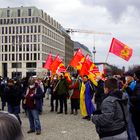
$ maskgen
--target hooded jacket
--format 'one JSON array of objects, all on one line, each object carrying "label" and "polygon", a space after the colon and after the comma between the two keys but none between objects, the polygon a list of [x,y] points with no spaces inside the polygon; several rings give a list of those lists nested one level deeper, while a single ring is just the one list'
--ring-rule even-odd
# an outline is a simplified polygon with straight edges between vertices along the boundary
[{"label": "hooded jacket", "polygon": [[120,134],[126,130],[126,124],[124,120],[124,117],[121,106],[120,107],[119,101],[122,104],[125,112],[126,120],[128,120],[128,99],[123,99],[123,93],[121,91],[117,90],[110,92],[107,98],[104,99],[101,105],[101,113],[93,116],[92,118],[92,122],[95,124],[97,133],[98,133],[100,138],[106,137],[113,136]]}]

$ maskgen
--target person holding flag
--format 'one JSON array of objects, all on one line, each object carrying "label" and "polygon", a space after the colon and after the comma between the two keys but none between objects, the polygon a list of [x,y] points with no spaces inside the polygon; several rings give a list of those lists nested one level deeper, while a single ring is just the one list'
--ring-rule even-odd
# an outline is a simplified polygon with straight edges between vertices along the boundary
[{"label": "person holding flag", "polygon": [[93,83],[89,80],[87,75],[84,75],[83,78],[82,87],[81,85],[80,100],[80,107],[81,113],[83,117],[83,119],[91,120],[90,119],[91,115],[95,110],[95,108],[92,102],[93,95],[94,93],[93,89],[94,87]]}]

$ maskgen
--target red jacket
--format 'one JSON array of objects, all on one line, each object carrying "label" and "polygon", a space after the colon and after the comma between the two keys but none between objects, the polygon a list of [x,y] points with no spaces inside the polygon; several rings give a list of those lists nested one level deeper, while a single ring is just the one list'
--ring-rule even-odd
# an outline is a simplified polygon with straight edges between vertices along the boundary
[{"label": "red jacket", "polygon": [[69,86],[69,89],[73,89],[73,93],[71,97],[73,99],[79,99],[80,97],[79,84],[79,82],[77,80],[75,83]]}]

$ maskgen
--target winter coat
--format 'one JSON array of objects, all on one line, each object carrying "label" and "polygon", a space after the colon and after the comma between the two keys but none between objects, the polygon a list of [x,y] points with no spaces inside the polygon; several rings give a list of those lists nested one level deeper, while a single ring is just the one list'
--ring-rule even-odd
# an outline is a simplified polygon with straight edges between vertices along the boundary
[{"label": "winter coat", "polygon": [[20,102],[22,98],[22,93],[21,88],[19,88],[13,85],[14,86],[7,86],[4,92],[5,98],[7,103],[12,106],[16,106],[20,105]]},{"label": "winter coat", "polygon": [[70,91],[72,88],[73,90],[73,92],[71,98],[74,99],[80,99],[80,95],[79,86],[79,81],[77,80],[75,80],[73,84],[69,86]]},{"label": "winter coat", "polygon": [[129,114],[128,107],[128,99],[122,99],[122,97],[123,93],[121,91],[117,90],[116,91],[112,91],[107,98],[104,99],[101,105],[101,113],[94,115],[92,118],[93,123],[96,125],[96,129],[98,134],[99,134],[100,138],[106,137],[113,136],[123,133],[126,129],[126,125],[124,119],[124,117],[121,106],[120,107],[119,101],[122,104],[125,111],[126,120],[128,120],[128,112]]},{"label": "winter coat", "polygon": [[56,90],[54,91],[56,91],[58,95],[67,95],[68,93],[68,83],[66,79],[64,78],[65,79],[60,79],[60,81],[58,81],[58,85],[56,86]]},{"label": "winter coat", "polygon": [[[31,97],[29,97],[33,99],[31,100],[34,100],[34,105],[33,109],[35,109],[39,111],[42,107],[42,102],[43,92],[41,88],[39,87],[41,86],[39,86],[35,88],[34,95]],[[25,107],[26,105],[26,97],[29,93],[29,88],[28,88],[26,93],[25,100]]]}]

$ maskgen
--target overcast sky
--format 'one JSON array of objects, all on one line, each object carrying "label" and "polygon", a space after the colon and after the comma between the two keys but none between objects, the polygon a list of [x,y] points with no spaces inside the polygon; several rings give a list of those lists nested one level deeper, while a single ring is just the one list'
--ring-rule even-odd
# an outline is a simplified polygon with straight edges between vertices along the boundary
[{"label": "overcast sky", "polygon": [[95,43],[96,51],[97,51],[96,56],[96,62],[104,62],[106,58],[111,43],[112,37],[116,38],[133,49],[133,54],[132,58],[128,62],[112,54],[110,54],[107,62],[120,67],[125,66],[130,66],[134,64],[140,64],[140,7],[140,0],[0,0],[1,3],[0,6],[2,8],[10,6],[10,7],[25,6],[35,6],[40,9],[46,12],[55,19],[65,28],[67,28],[89,30],[100,32],[109,32],[113,35],[86,34],[80,33],[73,33],[71,36],[72,39],[86,45],[91,51]]}]

